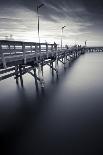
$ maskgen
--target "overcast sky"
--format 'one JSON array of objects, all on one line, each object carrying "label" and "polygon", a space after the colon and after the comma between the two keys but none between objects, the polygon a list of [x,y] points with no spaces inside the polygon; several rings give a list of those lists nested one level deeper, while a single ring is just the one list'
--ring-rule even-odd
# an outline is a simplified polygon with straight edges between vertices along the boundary
[{"label": "overcast sky", "polygon": [[[76,43],[83,44],[85,40],[88,40],[88,45],[103,45],[103,0],[39,0],[38,4],[44,3],[45,5],[41,8],[39,9],[40,17],[40,37],[42,42],[46,41],[48,42],[52,42],[56,41],[56,42],[60,43],[61,33],[61,27],[65,25],[67,26],[64,30],[63,35],[63,42],[68,44],[72,44]],[[37,30],[37,22],[36,5],[36,0],[0,0],[0,38],[3,39],[7,36],[11,34],[13,35],[14,39],[21,40],[34,41],[38,41]]]}]

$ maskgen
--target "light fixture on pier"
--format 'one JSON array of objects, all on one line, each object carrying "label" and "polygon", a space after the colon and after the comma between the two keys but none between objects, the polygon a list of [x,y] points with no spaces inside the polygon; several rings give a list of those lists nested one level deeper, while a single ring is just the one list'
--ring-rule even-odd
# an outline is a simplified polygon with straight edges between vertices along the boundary
[{"label": "light fixture on pier", "polygon": [[37,10],[38,22],[38,32],[39,44],[40,42],[40,24],[39,19],[40,21],[39,14],[39,9],[45,5],[43,3],[39,5],[37,0],[36,0],[37,4]]},{"label": "light fixture on pier", "polygon": [[62,48],[63,36],[63,31],[66,26],[63,26],[61,29],[61,50]]}]

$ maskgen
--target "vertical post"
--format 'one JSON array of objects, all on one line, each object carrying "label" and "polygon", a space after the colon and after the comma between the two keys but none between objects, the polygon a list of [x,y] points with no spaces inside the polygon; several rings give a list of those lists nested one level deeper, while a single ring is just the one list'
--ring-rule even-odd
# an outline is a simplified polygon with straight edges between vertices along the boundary
[{"label": "vertical post", "polygon": [[40,42],[39,30],[39,10],[38,1],[36,0],[37,2],[37,16],[38,20],[37,18],[38,22],[38,34],[39,44]]},{"label": "vertical post", "polygon": [[87,45],[87,39],[85,42],[85,48]]},{"label": "vertical post", "polygon": [[42,72],[42,66],[39,62],[38,67],[38,76],[40,79],[41,88],[42,87],[44,87],[44,78]]},{"label": "vertical post", "polygon": [[14,43],[14,52],[16,55],[16,48]]},{"label": "vertical post", "polygon": [[30,46],[31,52],[32,54],[32,45]]},{"label": "vertical post", "polygon": [[38,61],[38,53],[37,55],[38,50],[37,47],[38,49],[37,44],[36,42],[35,45],[35,50],[36,62]]},{"label": "vertical post", "polygon": [[62,41],[63,33],[63,29],[62,27],[61,38],[61,51],[62,49]]},{"label": "vertical post", "polygon": [[19,69],[20,77],[21,86],[23,87],[23,83],[22,72],[22,65],[19,65]]},{"label": "vertical post", "polygon": [[38,16],[38,32],[39,44],[40,42],[40,36],[39,31],[40,33],[39,26],[39,13]]},{"label": "vertical post", "polygon": [[18,66],[15,66],[15,73],[16,83],[18,86]]},{"label": "vertical post", "polygon": [[66,51],[64,54],[64,66],[65,68],[66,60]]},{"label": "vertical post", "polygon": [[43,73],[43,60],[42,58],[41,69],[42,73],[42,77],[44,80]]},{"label": "vertical post", "polygon": [[38,4],[38,0],[36,0],[37,4],[37,11],[38,23],[38,32],[39,44],[40,42],[40,29],[39,16],[39,9],[45,5],[43,3],[39,5]]},{"label": "vertical post", "polygon": [[54,41],[54,49],[56,53],[57,50],[57,45]]},{"label": "vertical post", "polygon": [[0,54],[2,59],[3,67],[6,69],[7,68],[5,59],[2,49],[2,45],[0,41]]},{"label": "vertical post", "polygon": [[34,74],[35,79],[36,77],[36,68],[33,68]]},{"label": "vertical post", "polygon": [[50,66],[52,69],[53,67],[53,61],[51,59]]},{"label": "vertical post", "polygon": [[38,67],[38,76],[41,80],[41,64],[39,62]]},{"label": "vertical post", "polygon": [[67,26],[63,26],[61,29],[61,51],[62,49],[62,44],[63,40],[62,42],[63,38],[63,29]]},{"label": "vertical post", "polygon": [[53,64],[53,61],[51,59],[50,66],[52,69],[52,76],[54,76]]},{"label": "vertical post", "polygon": [[48,59],[48,44],[46,42],[46,53]]},{"label": "vertical post", "polygon": [[39,50],[40,60],[41,58],[41,44],[39,42]]},{"label": "vertical post", "polygon": [[53,44],[51,44],[51,52],[53,52],[54,51],[53,46]]},{"label": "vertical post", "polygon": [[23,54],[24,64],[26,64],[26,53],[25,48],[25,44],[23,42],[22,47]]},{"label": "vertical post", "polygon": [[58,61],[57,54],[56,52],[56,56],[55,65],[56,73],[58,73]]},{"label": "vertical post", "polygon": [[55,45],[51,44],[51,49],[52,55],[52,57],[54,53],[54,49],[53,46]]},{"label": "vertical post", "polygon": [[34,73],[35,83],[37,96],[39,96],[39,90],[37,78],[36,72],[36,68],[34,67],[33,69]]},{"label": "vertical post", "polygon": [[8,45],[8,49],[10,53],[11,56],[12,52],[11,54],[10,42]]},{"label": "vertical post", "polygon": [[59,56],[59,52],[56,53],[57,57],[57,66],[58,64]]}]

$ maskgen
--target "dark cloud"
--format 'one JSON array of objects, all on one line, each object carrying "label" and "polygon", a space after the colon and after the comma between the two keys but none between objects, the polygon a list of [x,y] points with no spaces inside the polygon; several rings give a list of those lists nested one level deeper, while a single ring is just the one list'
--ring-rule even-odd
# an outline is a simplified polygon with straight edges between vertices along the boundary
[{"label": "dark cloud", "polygon": [[[47,25],[51,32],[50,26],[46,24],[47,21],[52,22],[56,25],[57,24],[61,24],[60,27],[64,24],[67,24],[68,27],[70,27],[72,33],[70,34],[74,34],[75,32],[75,35],[82,33],[81,32],[86,34],[88,33],[89,35],[84,35],[87,37],[90,35],[98,35],[96,34],[103,36],[103,11],[103,0],[59,0],[0,0],[0,10],[4,10],[2,9],[6,7],[9,8],[9,7],[14,8],[19,8],[20,6],[26,8],[32,12],[35,12],[36,14],[37,1],[38,1],[38,4],[44,3],[45,5],[44,7],[40,8],[39,13],[41,17],[41,19],[45,21],[45,24],[42,26],[44,30]],[[11,17],[12,15],[7,11],[6,11],[1,14],[0,23],[1,26],[0,27],[2,30],[2,26],[5,21],[9,24],[5,26],[5,30],[8,26],[8,29],[12,29],[11,27],[11,25],[15,26],[12,28],[16,29],[17,28],[22,30],[23,28],[26,32],[30,27],[32,29],[35,24],[35,23],[31,22],[33,21],[33,16],[25,15],[23,16],[19,19],[17,14],[20,14],[16,12],[13,17]],[[9,17],[6,15],[10,14],[10,16]],[[26,17],[28,22],[27,24],[26,19]],[[66,35],[65,39],[67,37]],[[25,12],[27,11],[26,9]],[[55,29],[54,32],[56,31]],[[4,17],[3,15],[4,13]]]},{"label": "dark cloud", "polygon": [[[36,2],[38,1],[38,4],[41,4],[43,2],[45,4],[45,8],[42,8],[42,10],[40,10],[40,13],[43,17],[44,18],[48,20],[56,20],[52,17],[65,18],[65,16],[73,17],[78,16],[78,18],[85,20],[93,20],[95,22],[97,20],[102,20],[103,16],[103,0],[89,0],[91,1],[85,0],[9,0],[0,0],[0,5],[10,6],[11,5],[21,5],[26,7],[34,11],[36,11]],[[84,12],[83,10],[84,8]]]}]

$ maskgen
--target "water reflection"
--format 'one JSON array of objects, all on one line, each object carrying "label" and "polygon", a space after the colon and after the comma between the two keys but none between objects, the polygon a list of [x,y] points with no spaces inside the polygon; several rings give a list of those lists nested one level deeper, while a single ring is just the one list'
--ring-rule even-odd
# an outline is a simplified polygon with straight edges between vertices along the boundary
[{"label": "water reflection", "polygon": [[98,154],[102,147],[101,143],[102,139],[103,129],[103,103],[102,105],[103,97],[102,93],[103,91],[103,72],[102,68],[103,64],[103,54],[98,53],[98,54],[89,53],[82,56],[72,63],[67,65],[66,71],[62,63],[59,63],[59,67],[58,78],[56,72],[51,70],[50,67],[46,66],[44,67],[44,71],[45,87],[41,89],[40,83],[37,79],[27,74],[28,75],[23,76],[23,82],[24,84],[22,88],[20,83],[18,86],[12,78],[2,82],[0,89],[0,113],[1,117],[0,122],[0,126],[1,140],[3,141],[3,145],[5,145],[6,150],[12,154],[18,155],[25,154],[35,154],[39,155],[44,154],[83,154],[92,154],[96,152]]}]

